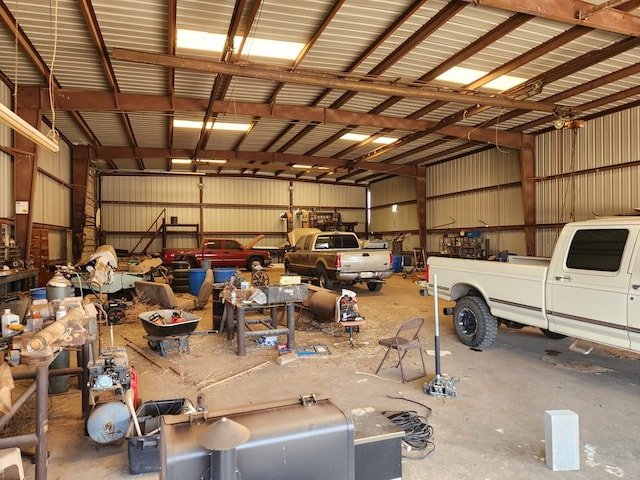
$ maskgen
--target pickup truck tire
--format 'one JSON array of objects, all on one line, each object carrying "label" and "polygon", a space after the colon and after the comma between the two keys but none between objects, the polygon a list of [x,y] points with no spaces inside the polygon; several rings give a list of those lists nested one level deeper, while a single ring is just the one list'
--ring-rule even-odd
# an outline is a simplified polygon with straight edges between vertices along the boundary
[{"label": "pickup truck tire", "polygon": [[552,339],[562,339],[568,337],[565,335],[561,334],[550,331],[551,330],[541,328],[540,330],[541,330],[545,337]]},{"label": "pickup truck tire", "polygon": [[252,272],[254,271],[255,267],[260,266],[260,267],[264,267],[264,262],[262,258],[260,257],[250,257],[248,261],[246,266],[245,266],[247,271]]},{"label": "pickup truck tire", "polygon": [[316,269],[319,286],[326,289],[331,289],[333,286],[333,282],[330,280],[327,272],[323,265],[318,265]]},{"label": "pickup truck tire", "polygon": [[287,274],[293,274],[294,272],[292,271],[290,262],[287,260],[285,260],[284,263],[284,272]]},{"label": "pickup truck tire", "polygon": [[175,260],[182,262],[186,262],[189,264],[190,268],[195,268],[197,265],[197,261],[195,257],[191,255],[176,255]]},{"label": "pickup truck tire", "polygon": [[369,291],[376,292],[380,291],[383,285],[383,283],[379,282],[367,282],[367,286]]},{"label": "pickup truck tire", "polygon": [[467,296],[459,299],[456,303],[453,313],[453,322],[454,328],[461,342],[469,347],[482,348],[490,346],[494,341],[497,335],[498,327],[498,321],[491,313],[487,305],[482,298],[475,296]]}]

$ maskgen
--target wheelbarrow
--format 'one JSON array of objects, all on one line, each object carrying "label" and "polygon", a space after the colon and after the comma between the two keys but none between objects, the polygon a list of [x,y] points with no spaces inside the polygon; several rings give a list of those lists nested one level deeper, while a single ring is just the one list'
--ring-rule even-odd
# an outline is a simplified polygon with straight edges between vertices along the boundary
[{"label": "wheelbarrow", "polygon": [[147,339],[148,345],[151,349],[158,352],[161,356],[166,357],[166,352],[173,348],[179,348],[189,354],[188,336],[192,334],[198,325],[201,317],[179,310],[167,309],[146,312],[139,314],[143,327],[147,334],[143,338]]}]

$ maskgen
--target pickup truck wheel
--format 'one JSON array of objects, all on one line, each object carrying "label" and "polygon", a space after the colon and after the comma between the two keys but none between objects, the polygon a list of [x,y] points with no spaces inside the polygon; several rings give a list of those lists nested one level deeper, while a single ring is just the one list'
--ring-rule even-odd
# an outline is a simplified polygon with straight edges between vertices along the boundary
[{"label": "pickup truck wheel", "polygon": [[367,286],[369,291],[376,292],[380,291],[383,285],[383,283],[377,282],[367,282]]},{"label": "pickup truck wheel", "polygon": [[246,267],[247,271],[252,272],[254,271],[256,267],[263,267],[263,261],[261,258],[257,257],[253,257],[249,259],[249,260]]},{"label": "pickup truck wheel", "polygon": [[333,287],[333,283],[329,278],[325,268],[321,265],[317,267],[317,273],[319,286],[326,289],[330,289]]},{"label": "pickup truck wheel", "polygon": [[454,308],[453,315],[453,322],[455,330],[461,342],[466,345],[471,347],[482,348],[490,346],[494,341],[497,335],[498,327],[498,321],[491,313],[486,303],[480,297],[472,296],[468,296],[458,300]]},{"label": "pickup truck wheel", "polygon": [[176,255],[175,261],[176,260],[182,262],[186,262],[188,263],[190,268],[194,268],[197,266],[197,262],[196,258],[191,255]]},{"label": "pickup truck wheel", "polygon": [[568,337],[565,335],[553,332],[547,329],[542,329],[541,327],[540,331],[541,330],[545,337],[552,339],[562,339]]},{"label": "pickup truck wheel", "polygon": [[291,270],[291,266],[289,261],[287,260],[285,260],[284,265],[284,271],[286,274],[290,274],[295,273]]}]

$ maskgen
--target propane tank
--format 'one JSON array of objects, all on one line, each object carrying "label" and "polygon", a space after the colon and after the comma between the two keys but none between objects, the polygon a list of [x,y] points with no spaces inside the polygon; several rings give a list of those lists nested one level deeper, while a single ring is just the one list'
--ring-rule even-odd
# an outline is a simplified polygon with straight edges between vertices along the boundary
[{"label": "propane tank", "polygon": [[46,297],[49,302],[53,300],[61,300],[71,296],[72,288],[71,282],[64,276],[60,270],[57,270],[51,279],[46,283]]}]

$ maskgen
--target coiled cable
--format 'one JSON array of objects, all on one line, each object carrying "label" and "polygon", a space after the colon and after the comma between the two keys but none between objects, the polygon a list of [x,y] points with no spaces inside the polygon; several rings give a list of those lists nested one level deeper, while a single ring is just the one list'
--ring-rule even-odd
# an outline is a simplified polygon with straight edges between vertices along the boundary
[{"label": "coiled cable", "polygon": [[427,415],[420,415],[415,411],[383,411],[382,414],[390,420],[397,426],[405,432],[405,434],[402,439],[403,453],[403,457],[407,458],[420,459],[425,458],[435,450],[435,442],[433,438],[433,427],[428,424],[428,418],[432,412],[431,408],[418,402],[402,397],[395,397],[389,396],[389,398],[400,399],[416,403],[424,407],[427,411]]}]

